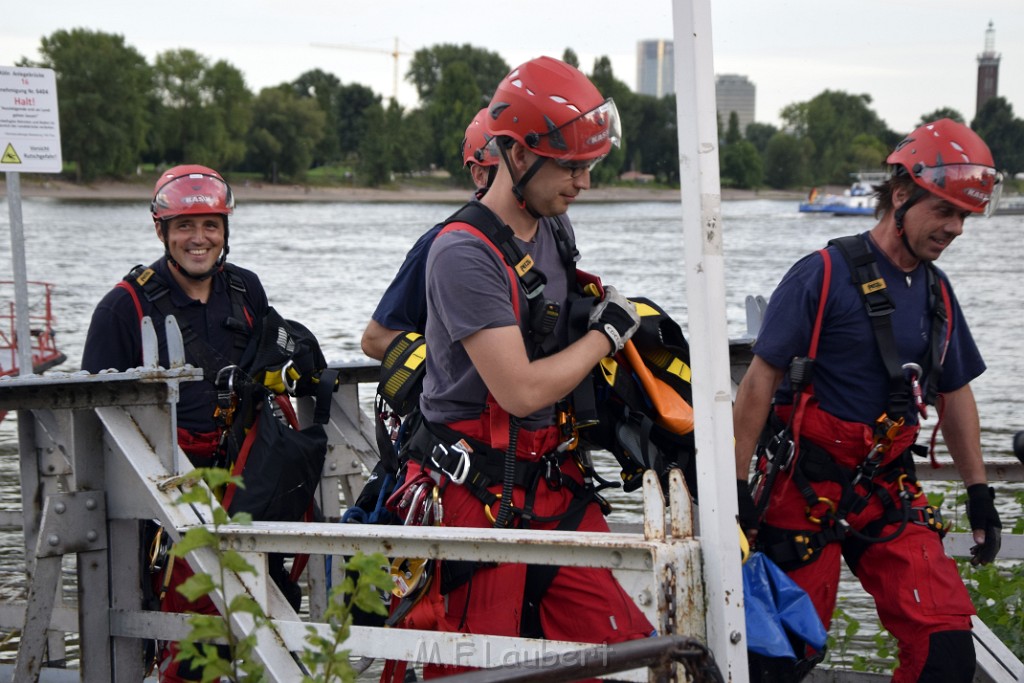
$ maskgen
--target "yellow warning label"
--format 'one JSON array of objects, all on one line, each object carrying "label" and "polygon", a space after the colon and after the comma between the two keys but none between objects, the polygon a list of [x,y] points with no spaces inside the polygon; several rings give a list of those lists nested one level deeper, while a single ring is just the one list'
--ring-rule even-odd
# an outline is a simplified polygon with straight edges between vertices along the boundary
[{"label": "yellow warning label", "polygon": [[0,158],[0,163],[11,164],[21,164],[22,162],[20,158],[14,149],[12,144],[8,143],[6,148],[3,153],[2,158]]}]

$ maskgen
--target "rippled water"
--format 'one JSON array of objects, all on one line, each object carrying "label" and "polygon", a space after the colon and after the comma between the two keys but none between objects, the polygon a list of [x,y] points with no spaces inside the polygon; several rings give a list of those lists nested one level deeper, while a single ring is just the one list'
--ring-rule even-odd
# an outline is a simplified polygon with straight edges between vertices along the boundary
[{"label": "rippled water", "polygon": [[[302,321],[316,333],[329,361],[363,360],[359,347],[361,331],[409,246],[423,230],[455,211],[456,205],[432,204],[325,203],[249,203],[239,206],[231,221],[231,261],[259,272],[272,304],[287,317]],[[135,264],[153,262],[162,252],[144,204],[26,199],[23,203],[28,279],[52,281],[59,286],[53,297],[58,343],[70,360],[58,370],[77,370],[93,305]],[[982,418],[985,455],[1009,457],[1011,434],[1024,427],[1024,416],[1018,396],[1024,371],[1019,331],[1024,285],[1019,273],[1021,215],[968,220],[965,233],[938,263],[950,275],[989,370],[973,384]],[[571,209],[584,269],[593,272],[628,295],[642,295],[657,301],[686,327],[683,238],[677,203],[589,204],[584,200]],[[744,297],[752,293],[768,296],[791,262],[834,237],[870,229],[872,220],[797,214],[794,202],[755,200],[723,203],[727,309],[730,336],[742,336],[745,331]],[[0,425],[0,509],[20,508],[14,419],[9,418]],[[16,594],[23,588],[16,567],[20,565],[21,533],[0,532],[0,596]],[[0,201],[0,280],[11,276],[8,207]],[[637,497],[614,496],[621,519],[636,519]]]}]

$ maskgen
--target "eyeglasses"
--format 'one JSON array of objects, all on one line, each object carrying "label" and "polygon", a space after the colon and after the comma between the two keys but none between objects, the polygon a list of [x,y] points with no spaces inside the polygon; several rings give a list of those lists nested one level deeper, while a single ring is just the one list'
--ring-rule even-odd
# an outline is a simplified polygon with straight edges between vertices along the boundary
[{"label": "eyeglasses", "polygon": [[606,154],[595,158],[583,160],[551,158],[553,161],[562,168],[569,170],[571,178],[578,178],[585,170],[590,171],[598,163],[605,158]]}]

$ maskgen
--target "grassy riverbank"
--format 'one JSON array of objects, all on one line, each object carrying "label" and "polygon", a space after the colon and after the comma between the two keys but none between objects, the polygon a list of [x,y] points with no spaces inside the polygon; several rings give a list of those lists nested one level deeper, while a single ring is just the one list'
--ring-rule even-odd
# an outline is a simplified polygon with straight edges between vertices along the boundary
[{"label": "grassy riverbank", "polygon": [[[231,183],[238,201],[398,202],[441,202],[462,203],[468,198],[469,187],[453,187],[449,181],[399,182],[380,188],[362,187],[347,185],[274,184],[249,180]],[[152,180],[139,180],[135,182],[98,181],[93,183],[82,184],[40,175],[24,175],[21,180],[21,193],[23,198],[43,197],[72,200],[136,200],[147,203],[150,199],[153,187]],[[652,187],[644,185],[608,185],[592,188],[582,194],[581,201],[601,202],[679,201],[679,188]],[[726,189],[722,191],[722,200],[768,199],[801,200],[804,193],[773,190],[742,190]],[[7,198],[6,181],[0,181],[0,196]]]}]

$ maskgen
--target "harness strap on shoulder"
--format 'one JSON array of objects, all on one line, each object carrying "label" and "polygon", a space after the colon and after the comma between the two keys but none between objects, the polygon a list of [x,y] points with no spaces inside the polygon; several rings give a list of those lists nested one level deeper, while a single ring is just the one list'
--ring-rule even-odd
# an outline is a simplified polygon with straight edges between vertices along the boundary
[{"label": "harness strap on shoulder", "polygon": [[834,245],[845,258],[851,272],[852,282],[857,288],[864,303],[889,380],[889,396],[887,413],[895,419],[905,414],[910,406],[910,398],[907,391],[905,377],[894,335],[892,317],[895,307],[884,279],[881,275],[874,255],[861,236],[853,235],[830,240],[829,244]]}]

